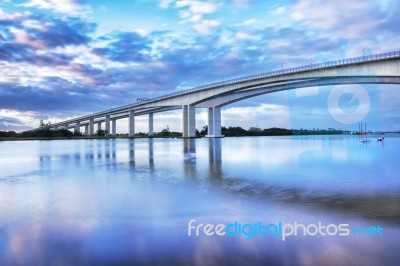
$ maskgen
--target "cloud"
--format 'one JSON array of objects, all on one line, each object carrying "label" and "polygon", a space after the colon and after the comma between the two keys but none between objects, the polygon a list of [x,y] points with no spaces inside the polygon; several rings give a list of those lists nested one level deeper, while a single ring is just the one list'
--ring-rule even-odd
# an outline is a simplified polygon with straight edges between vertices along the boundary
[{"label": "cloud", "polygon": [[[286,8],[285,6],[281,6],[277,8],[271,13],[275,16],[278,16],[284,14],[286,12]],[[291,14],[294,15],[296,14]]]},{"label": "cloud", "polygon": [[33,7],[41,9],[48,9],[56,12],[63,13],[69,13],[67,14],[76,13],[82,11],[85,9],[87,10],[89,6],[85,6],[86,0],[31,0],[24,3],[20,5],[28,8]]},{"label": "cloud", "polygon": [[226,4],[232,4],[236,7],[245,8],[249,7],[253,4],[255,4],[256,0],[231,0]]},{"label": "cloud", "polygon": [[211,14],[215,12],[222,6],[222,2],[210,1],[206,1],[186,0],[176,1],[175,7],[179,10],[178,14],[181,19],[181,24],[188,22],[196,23],[202,20],[205,14]]},{"label": "cloud", "polygon": [[262,103],[258,106],[254,107],[228,107],[224,108],[223,113],[223,126],[237,126],[240,120],[241,126],[247,129],[251,127],[257,126],[261,128],[269,128],[274,127],[291,128],[289,110],[288,106],[275,104],[266,103]]},{"label": "cloud", "polygon": [[385,4],[381,1],[376,1],[369,4],[362,0],[347,1],[345,0],[331,1],[309,0],[298,0],[296,3],[289,7],[290,16],[294,21],[299,22],[306,26],[324,30],[330,30],[344,37],[355,38],[367,35],[372,31],[379,28],[384,29],[382,27],[386,20],[393,20],[393,11],[388,11],[398,9],[399,4],[394,2],[390,1],[390,9],[389,4]]},{"label": "cloud", "polygon": [[23,122],[20,120],[13,117],[5,117],[0,115],[0,127],[17,126],[23,125]]},{"label": "cloud", "polygon": [[135,32],[120,32],[108,37],[113,40],[106,47],[100,48],[94,48],[93,51],[95,54],[109,58],[109,59],[121,62],[141,62],[147,60],[149,56],[150,50],[150,41],[144,37]]},{"label": "cloud", "polygon": [[194,29],[198,32],[202,34],[211,34],[215,31],[213,30],[220,25],[220,22],[216,20],[205,20],[200,23],[193,26]]},{"label": "cloud", "polygon": [[218,9],[218,5],[216,3],[212,2],[203,1],[183,0],[179,0],[181,1],[176,1],[176,5],[178,8],[187,7],[191,12],[195,14],[197,13],[206,14],[213,13]]},{"label": "cloud", "polygon": [[161,0],[159,3],[158,7],[159,5],[159,7],[164,9],[169,7],[174,1],[175,3],[175,0]]},{"label": "cloud", "polygon": [[0,21],[4,23],[2,24],[5,24],[5,22],[15,21],[20,19],[25,16],[31,14],[28,12],[23,13],[21,12],[17,12],[10,14],[11,13],[6,13],[1,7],[0,9]]}]

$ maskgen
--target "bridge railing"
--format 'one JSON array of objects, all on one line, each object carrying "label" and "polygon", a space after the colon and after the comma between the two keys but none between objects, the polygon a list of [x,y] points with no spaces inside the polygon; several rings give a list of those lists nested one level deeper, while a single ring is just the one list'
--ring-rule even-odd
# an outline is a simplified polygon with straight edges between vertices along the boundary
[{"label": "bridge railing", "polygon": [[[203,85],[189,89],[149,99],[146,103],[150,103],[156,101],[197,91],[213,88],[224,85],[232,85],[251,80],[288,74],[289,73],[299,73],[305,71],[321,69],[331,67],[355,64],[391,58],[396,58],[400,57],[400,51],[393,51],[384,53],[356,57],[331,61],[300,66],[299,67],[289,68],[267,72],[236,78],[226,80]],[[94,116],[100,116],[106,113],[119,112],[123,109],[133,108],[144,104],[144,102],[137,102],[115,108],[110,108],[109,110],[95,113],[54,124],[54,126],[62,125],[67,123],[71,123],[88,119]]]}]

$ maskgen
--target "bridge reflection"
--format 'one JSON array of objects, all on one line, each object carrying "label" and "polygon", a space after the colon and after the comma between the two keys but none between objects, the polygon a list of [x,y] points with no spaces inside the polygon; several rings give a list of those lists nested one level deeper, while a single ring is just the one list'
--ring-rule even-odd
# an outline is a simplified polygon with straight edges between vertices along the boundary
[{"label": "bridge reflection", "polygon": [[[179,179],[185,179],[203,186],[212,186],[219,190],[232,194],[264,200],[306,206],[314,208],[356,213],[362,216],[388,219],[400,224],[400,209],[397,203],[400,199],[398,195],[386,195],[374,194],[357,196],[346,192],[338,192],[329,194],[311,193],[310,185],[305,187],[273,182],[272,177],[268,172],[263,172],[263,179],[255,179],[251,169],[246,172],[237,172],[231,168],[237,166],[224,156],[227,165],[223,165],[222,150],[222,139],[180,139],[176,140],[154,139],[142,139],[116,140],[105,140],[67,141],[59,142],[65,149],[51,151],[51,142],[43,142],[39,144],[37,170],[23,175],[41,175],[52,178],[85,176],[89,171],[95,181],[104,178],[104,173],[108,173],[106,178],[112,178],[116,180],[127,173],[133,181],[138,178],[166,182]],[[317,162],[323,158],[333,159],[328,156],[320,156],[320,151],[318,156],[309,156],[309,151],[300,153],[297,157],[299,167],[304,167],[303,162],[306,158],[308,163]],[[385,204],[390,212],[378,207],[379,204]],[[335,149],[341,148],[340,143],[337,139]],[[249,154],[243,153],[243,156],[236,156],[242,160]],[[348,160],[354,160],[355,156],[348,154]],[[291,154],[296,154],[293,142]],[[271,150],[272,153],[279,154],[279,150]],[[369,206],[378,206],[373,209],[366,208]],[[342,150],[347,150],[347,146],[343,145]],[[334,150],[333,154],[341,153]],[[365,160],[372,160],[366,156]],[[268,157],[269,162],[273,159]],[[48,175],[49,171],[52,175]],[[321,182],[325,182],[322,178]]]}]

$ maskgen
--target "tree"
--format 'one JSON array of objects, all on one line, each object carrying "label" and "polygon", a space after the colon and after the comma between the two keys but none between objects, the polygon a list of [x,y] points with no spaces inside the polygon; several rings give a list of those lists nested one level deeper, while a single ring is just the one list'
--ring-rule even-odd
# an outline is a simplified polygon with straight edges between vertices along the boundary
[{"label": "tree", "polygon": [[97,129],[96,135],[99,136],[103,136],[107,135],[108,131],[106,130],[99,129],[98,131]]},{"label": "tree", "polygon": [[198,133],[203,136],[208,134],[208,126],[206,125],[207,126],[203,126],[203,129]]},{"label": "tree", "polygon": [[161,134],[165,136],[169,136],[171,132],[170,131],[168,124],[167,127],[161,131]]},{"label": "tree", "polygon": [[256,125],[255,127],[251,127],[249,128],[249,132],[258,133],[262,132],[262,129],[260,128]]},{"label": "tree", "polygon": [[45,126],[45,124],[42,118],[40,121],[39,127],[40,126],[41,127]]}]

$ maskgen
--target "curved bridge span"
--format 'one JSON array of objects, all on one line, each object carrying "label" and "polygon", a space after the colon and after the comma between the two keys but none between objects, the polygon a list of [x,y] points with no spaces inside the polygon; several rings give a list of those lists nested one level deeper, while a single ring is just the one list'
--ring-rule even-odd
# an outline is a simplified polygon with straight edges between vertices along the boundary
[{"label": "curved bridge span", "polygon": [[129,118],[129,137],[134,137],[135,131],[135,116],[144,115],[149,115],[149,136],[153,136],[153,113],[182,109],[183,137],[195,137],[195,108],[208,108],[208,137],[221,137],[221,107],[245,99],[274,92],[299,88],[329,85],[352,84],[400,84],[400,51],[386,53],[340,60],[285,69],[214,83],[136,103],[123,106],[60,122],[49,126],[37,128],[32,130],[47,128],[72,128],[79,132],[84,125],[86,135],[94,135],[94,125],[97,124],[97,128],[101,130],[101,125],[105,122],[105,129],[113,135],[116,135],[116,121],[123,118]]}]

